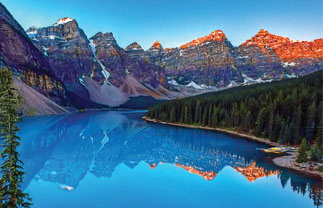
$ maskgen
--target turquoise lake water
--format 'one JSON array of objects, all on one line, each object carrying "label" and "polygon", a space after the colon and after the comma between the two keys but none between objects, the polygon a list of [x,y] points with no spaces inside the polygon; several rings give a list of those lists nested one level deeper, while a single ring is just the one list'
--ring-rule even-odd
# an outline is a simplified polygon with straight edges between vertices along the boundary
[{"label": "turquoise lake water", "polygon": [[22,187],[33,198],[34,208],[106,208],[132,207],[147,208],[184,207],[188,208],[205,207],[251,208],[256,207],[271,208],[275,207],[294,208],[320,207],[322,203],[322,182],[314,178],[308,177],[289,170],[283,169],[272,164],[270,156],[257,150],[265,145],[221,133],[203,130],[191,129],[148,123],[140,119],[145,113],[140,111],[95,111],[57,116],[42,116],[25,118],[20,125],[22,141],[20,148],[21,157],[25,164],[25,182]]}]

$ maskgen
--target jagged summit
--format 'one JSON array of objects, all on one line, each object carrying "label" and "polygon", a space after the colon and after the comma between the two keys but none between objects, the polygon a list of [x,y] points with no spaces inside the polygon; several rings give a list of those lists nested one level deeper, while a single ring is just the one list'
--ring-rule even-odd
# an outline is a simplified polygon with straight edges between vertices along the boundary
[{"label": "jagged summit", "polygon": [[158,41],[154,42],[154,43],[150,48],[150,50],[157,49],[162,49],[162,47],[160,43],[158,42],[160,41]]},{"label": "jagged summit", "polygon": [[99,32],[97,33],[89,39],[94,41],[92,42],[97,45],[106,45],[104,46],[109,47],[111,46],[115,47],[119,49],[119,47],[115,38],[112,32],[102,33],[103,32]]},{"label": "jagged summit", "polygon": [[29,27],[26,31],[27,36],[28,35],[32,35],[37,34],[38,28],[37,26],[33,26]]},{"label": "jagged summit", "polygon": [[64,18],[57,20],[57,22],[52,26],[56,26],[68,23],[68,22],[75,21],[75,20],[69,17],[64,17]]},{"label": "jagged summit", "polygon": [[214,31],[210,34],[201,38],[196,39],[188,43],[181,46],[180,47],[180,48],[184,48],[192,46],[196,46],[203,43],[207,42],[216,41],[225,41],[227,39],[224,33],[220,30],[215,30],[217,31]]},{"label": "jagged summit", "polygon": [[272,49],[276,53],[278,57],[285,61],[293,60],[300,58],[308,58],[323,57],[323,53],[320,51],[323,47],[323,38],[312,41],[293,41],[288,38],[269,33],[267,30],[261,29],[257,34],[250,39],[241,45],[244,46],[257,46],[261,48],[265,53],[268,53],[268,49]]},{"label": "jagged summit", "polygon": [[125,48],[126,51],[137,50],[143,50],[141,46],[136,42],[134,42],[132,43]]},{"label": "jagged summit", "polygon": [[102,33],[103,32],[99,32],[97,33],[89,39],[93,40],[100,39],[105,39],[109,40],[113,41],[111,40],[115,41],[115,40],[114,36],[112,32]]}]

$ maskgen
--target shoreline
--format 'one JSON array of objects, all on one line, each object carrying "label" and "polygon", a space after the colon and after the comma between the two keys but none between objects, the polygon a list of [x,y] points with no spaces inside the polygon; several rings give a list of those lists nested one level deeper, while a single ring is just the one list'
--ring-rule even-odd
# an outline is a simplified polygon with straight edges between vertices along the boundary
[{"label": "shoreline", "polygon": [[[266,139],[261,138],[251,135],[241,133],[231,130],[224,129],[220,128],[205,127],[201,126],[196,126],[185,124],[174,123],[166,122],[154,119],[152,119],[146,116],[143,116],[142,119],[148,122],[156,123],[158,124],[169,125],[177,127],[191,128],[196,129],[208,130],[229,134],[235,136],[237,136],[250,140],[265,144],[276,147],[280,146],[286,146],[287,148],[287,145],[280,145],[279,143],[270,141]],[[317,177],[321,179],[321,182],[323,179],[323,172],[320,172],[316,170],[313,170],[313,168],[309,166],[309,163],[303,163],[299,164],[295,162],[295,160],[296,156],[294,152],[293,154],[280,156],[273,158],[272,161],[277,166],[293,170],[297,172],[312,176]]]}]

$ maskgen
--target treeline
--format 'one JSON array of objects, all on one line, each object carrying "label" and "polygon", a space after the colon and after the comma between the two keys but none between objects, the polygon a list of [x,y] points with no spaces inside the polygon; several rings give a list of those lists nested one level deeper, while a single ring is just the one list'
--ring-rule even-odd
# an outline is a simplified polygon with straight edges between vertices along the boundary
[{"label": "treeline", "polygon": [[233,128],[239,131],[253,134],[257,136],[267,138],[275,142],[283,143],[292,145],[299,144],[302,138],[306,138],[308,144],[316,144],[316,148],[318,152],[314,153],[313,157],[322,158],[322,140],[323,118],[322,79],[322,70],[303,77],[268,83],[237,87],[221,91],[183,99],[178,99],[160,104],[150,109],[147,115],[148,117],[168,122],[183,123],[193,125],[226,128]]}]

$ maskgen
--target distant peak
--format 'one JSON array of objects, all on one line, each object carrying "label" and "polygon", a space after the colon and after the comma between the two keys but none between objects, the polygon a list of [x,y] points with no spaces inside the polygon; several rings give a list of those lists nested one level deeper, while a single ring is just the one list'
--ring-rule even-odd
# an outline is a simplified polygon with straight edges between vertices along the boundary
[{"label": "distant peak", "polygon": [[256,34],[269,34],[269,32],[268,31],[264,29],[260,29],[258,33]]},{"label": "distant peak", "polygon": [[153,45],[152,45],[150,49],[161,49],[162,47],[160,43],[158,42],[160,41],[156,41],[156,43],[155,41]]},{"label": "distant peak", "polygon": [[261,29],[257,34],[250,39],[243,43],[242,46],[254,46],[258,47],[265,53],[269,55],[271,52],[267,49],[269,48],[274,51],[276,55],[284,61],[288,61],[293,60],[299,58],[308,58],[323,57],[321,50],[321,44],[319,40],[309,41],[294,41],[286,37],[280,36],[273,34],[269,33],[267,30]]},{"label": "distant peak", "polygon": [[26,30],[26,32],[28,35],[32,35],[37,33],[38,29],[38,27],[36,26],[32,26]]},{"label": "distant peak", "polygon": [[132,43],[125,48],[125,50],[129,51],[132,50],[142,50],[141,46],[136,42],[134,42]]},{"label": "distant peak", "polygon": [[208,35],[201,38],[196,39],[188,43],[181,46],[179,47],[181,48],[185,48],[191,46],[196,46],[203,43],[213,41],[225,41],[227,39],[223,31],[219,30],[216,30],[214,31]]},{"label": "distant peak", "polygon": [[98,40],[102,39],[111,40],[115,40],[113,33],[111,32],[101,33],[103,32],[97,32],[95,35],[90,38],[90,40]]},{"label": "distant peak", "polygon": [[64,18],[57,20],[57,22],[53,25],[56,26],[68,23],[69,22],[73,21],[75,20],[69,17],[64,17]]}]

